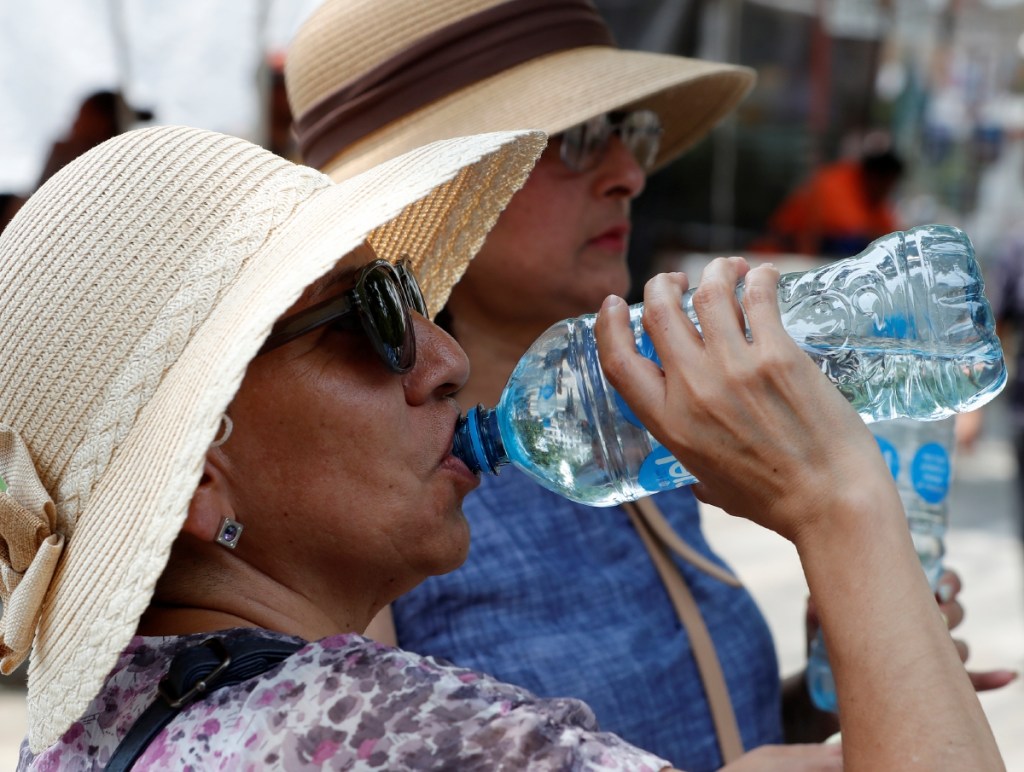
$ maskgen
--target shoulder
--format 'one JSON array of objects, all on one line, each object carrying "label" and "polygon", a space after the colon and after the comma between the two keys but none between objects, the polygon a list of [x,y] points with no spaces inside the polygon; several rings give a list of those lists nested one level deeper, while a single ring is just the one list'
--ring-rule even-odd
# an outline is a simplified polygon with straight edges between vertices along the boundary
[{"label": "shoulder", "polygon": [[[209,746],[206,757],[186,756],[182,760],[195,766],[244,750],[245,760],[288,769],[312,763],[343,768],[361,763],[384,768],[422,768],[485,762],[485,766],[527,767],[555,759],[596,761],[609,754],[635,760],[647,756],[614,738],[597,734],[592,712],[576,700],[543,700],[520,688],[445,661],[386,646],[357,635],[340,635],[309,644],[287,660],[273,676],[227,701],[231,704],[207,706],[190,717],[191,727],[181,727],[181,735],[194,749],[200,732]],[[626,765],[605,767],[584,764],[578,768],[638,768]],[[223,743],[215,738],[215,729],[224,733]]]}]

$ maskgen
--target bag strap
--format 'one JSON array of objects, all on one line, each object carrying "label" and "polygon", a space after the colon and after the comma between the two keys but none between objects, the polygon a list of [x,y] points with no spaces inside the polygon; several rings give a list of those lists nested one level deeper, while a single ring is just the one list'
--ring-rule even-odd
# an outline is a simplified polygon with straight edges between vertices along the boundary
[{"label": "bag strap", "polygon": [[[742,586],[737,578],[697,553],[678,537],[655,504],[649,498],[622,504],[649,553],[683,626],[687,633],[708,701],[724,765],[745,753],[728,690],[715,648],[698,606],[681,573],[667,553],[668,547],[678,553],[679,544],[716,571],[712,571],[686,557],[687,561],[704,571],[732,586]],[[672,539],[661,538],[667,529]]]},{"label": "bag strap", "polygon": [[732,587],[741,588],[743,583],[728,570],[716,564],[690,546],[678,535],[657,506],[650,498],[643,498],[629,504],[637,509],[640,516],[663,546],[700,571]]},{"label": "bag strap", "polygon": [[136,721],[119,743],[105,768],[109,772],[127,772],[154,738],[186,706],[218,689],[248,680],[268,670],[295,652],[305,644],[251,635],[226,639],[214,636],[180,651],[173,657],[167,673],[158,686],[158,696]]}]

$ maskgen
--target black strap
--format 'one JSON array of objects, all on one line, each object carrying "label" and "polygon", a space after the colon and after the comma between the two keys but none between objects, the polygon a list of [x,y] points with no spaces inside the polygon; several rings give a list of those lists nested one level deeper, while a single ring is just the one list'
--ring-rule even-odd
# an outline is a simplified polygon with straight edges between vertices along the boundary
[{"label": "black strap", "polygon": [[227,639],[219,637],[212,637],[178,652],[173,658],[167,673],[158,686],[159,696],[143,713],[122,739],[105,768],[109,772],[127,772],[153,739],[184,707],[220,688],[248,680],[268,670],[295,652],[305,644],[252,635]]}]

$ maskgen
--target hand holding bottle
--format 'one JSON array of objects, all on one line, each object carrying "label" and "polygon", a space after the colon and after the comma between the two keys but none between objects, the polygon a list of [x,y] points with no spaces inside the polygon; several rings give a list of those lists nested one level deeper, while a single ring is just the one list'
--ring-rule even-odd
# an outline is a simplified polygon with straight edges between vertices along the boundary
[{"label": "hand holding bottle", "polygon": [[[795,543],[832,657],[842,722],[844,766],[868,769],[1002,769],[998,749],[916,557],[896,487],[865,423],[783,329],[776,296],[777,271],[765,266],[750,270],[741,258],[716,259],[705,271],[692,302],[704,336],[680,308],[679,297],[689,284],[680,273],[656,277],[645,287],[644,326],[660,358],[660,367],[637,352],[626,306],[620,299],[607,299],[595,326],[601,365],[608,380],[653,435],[701,480],[694,491],[702,500],[771,528]],[[747,276],[742,310],[734,292],[737,280]]]},{"label": "hand holding bottle", "polygon": [[[678,299],[689,283],[681,273],[655,277],[646,287],[644,325],[659,354],[661,367],[637,353],[624,304],[605,305],[596,327],[600,357],[606,375],[645,425],[701,482],[694,491],[701,499],[735,514],[749,517],[790,539],[819,514],[823,487],[837,496],[860,492],[876,478],[882,495],[887,492],[898,502],[893,485],[870,432],[854,410],[783,328],[775,295],[778,271],[766,265],[751,271],[741,258],[717,259],[706,268],[693,300],[702,327],[703,338],[680,307]],[[748,341],[735,285],[746,275],[744,303],[752,339]]]}]

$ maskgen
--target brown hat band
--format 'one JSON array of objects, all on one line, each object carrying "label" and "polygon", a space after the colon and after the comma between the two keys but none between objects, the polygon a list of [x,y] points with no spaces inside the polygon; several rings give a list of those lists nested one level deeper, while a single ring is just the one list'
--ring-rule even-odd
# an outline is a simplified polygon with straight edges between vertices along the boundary
[{"label": "brown hat band", "polygon": [[455,91],[539,56],[584,46],[614,46],[614,41],[607,27],[588,0],[509,0],[456,22],[421,39],[330,94],[295,121],[295,132],[304,163],[320,168],[351,143],[362,138],[390,122]]}]

